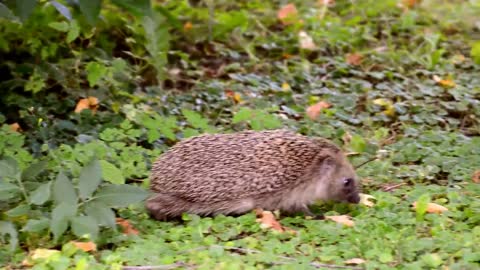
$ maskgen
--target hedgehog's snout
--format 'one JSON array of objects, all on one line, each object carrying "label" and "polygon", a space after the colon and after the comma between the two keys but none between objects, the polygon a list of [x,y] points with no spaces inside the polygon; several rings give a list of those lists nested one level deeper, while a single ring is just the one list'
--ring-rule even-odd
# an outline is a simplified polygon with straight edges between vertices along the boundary
[{"label": "hedgehog's snout", "polygon": [[359,203],[360,199],[359,193],[356,186],[354,178],[344,178],[343,181],[343,192],[346,199],[349,203],[355,203],[355,204]]}]

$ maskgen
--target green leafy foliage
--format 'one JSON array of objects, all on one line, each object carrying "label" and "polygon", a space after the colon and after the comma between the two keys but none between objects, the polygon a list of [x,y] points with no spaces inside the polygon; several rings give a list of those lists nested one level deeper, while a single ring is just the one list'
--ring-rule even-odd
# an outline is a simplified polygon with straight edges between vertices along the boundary
[{"label": "green leafy foliage", "polygon": [[[371,269],[477,269],[479,262],[479,185],[471,182],[480,164],[479,44],[476,35],[479,7],[475,1],[420,1],[412,7],[400,7],[397,0],[334,1],[329,5],[295,1],[299,21],[284,26],[276,17],[281,4],[277,1],[96,1],[8,1],[0,2],[0,105],[0,265],[19,269],[28,253],[39,248],[55,249],[51,256],[34,261],[34,269],[113,269],[128,265],[157,265],[161,268],[236,269],[316,269],[326,265]],[[258,130],[285,128],[308,135],[327,137],[349,152],[352,163],[357,164],[377,158],[356,170],[363,181],[363,192],[374,195],[376,204],[372,208],[339,204],[317,204],[314,209],[327,214],[350,214],[356,224],[351,229],[331,222],[294,217],[281,218],[281,224],[297,230],[297,235],[281,234],[260,228],[254,216],[201,218],[185,214],[182,223],[149,220],[140,202],[146,198],[152,162],[164,151],[182,139],[205,133],[226,133],[249,129]],[[98,97],[100,103],[95,111],[74,112],[77,101],[88,96]],[[116,217],[127,219],[140,233],[132,238],[116,228]],[[79,250],[70,241],[95,241],[99,250],[91,254]],[[321,100],[330,104],[313,120],[306,114],[307,108]],[[317,46],[312,51],[299,47],[300,31],[305,31]],[[440,215],[426,213],[428,202],[446,206],[450,210]],[[363,258],[366,262],[358,266],[345,265],[350,258]],[[13,123],[19,124],[20,128],[12,132]]]}]

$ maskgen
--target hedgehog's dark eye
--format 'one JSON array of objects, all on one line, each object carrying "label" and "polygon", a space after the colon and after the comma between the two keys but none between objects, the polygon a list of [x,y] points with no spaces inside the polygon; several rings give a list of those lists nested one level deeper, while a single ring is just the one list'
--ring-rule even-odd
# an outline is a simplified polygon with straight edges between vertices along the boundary
[{"label": "hedgehog's dark eye", "polygon": [[343,181],[344,186],[347,187],[352,185],[354,181],[352,178],[345,178]]}]

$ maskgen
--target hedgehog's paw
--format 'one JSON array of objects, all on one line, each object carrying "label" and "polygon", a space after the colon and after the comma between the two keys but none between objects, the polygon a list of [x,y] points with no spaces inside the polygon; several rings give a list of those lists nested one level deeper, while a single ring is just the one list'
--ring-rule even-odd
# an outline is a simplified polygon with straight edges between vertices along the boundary
[{"label": "hedgehog's paw", "polygon": [[147,200],[145,204],[147,211],[152,218],[163,221],[167,221],[167,220],[179,218],[182,214],[185,209],[180,206],[184,204],[182,200],[171,195],[162,194],[160,193],[156,193]]}]

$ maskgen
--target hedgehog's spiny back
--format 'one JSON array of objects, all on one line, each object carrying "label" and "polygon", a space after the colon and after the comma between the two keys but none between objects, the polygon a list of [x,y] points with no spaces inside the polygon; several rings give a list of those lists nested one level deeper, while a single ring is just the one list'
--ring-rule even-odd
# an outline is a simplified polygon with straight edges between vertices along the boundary
[{"label": "hedgehog's spiny back", "polygon": [[273,192],[295,186],[307,172],[309,168],[324,151],[339,152],[339,148],[323,139],[312,139],[285,130],[256,132],[250,131],[230,134],[203,135],[180,142],[165,153],[153,164],[151,188],[155,191],[173,195],[192,201],[212,202],[219,201],[226,198],[233,199],[259,195],[263,193]]}]

